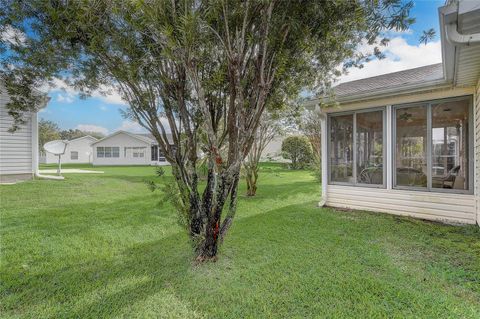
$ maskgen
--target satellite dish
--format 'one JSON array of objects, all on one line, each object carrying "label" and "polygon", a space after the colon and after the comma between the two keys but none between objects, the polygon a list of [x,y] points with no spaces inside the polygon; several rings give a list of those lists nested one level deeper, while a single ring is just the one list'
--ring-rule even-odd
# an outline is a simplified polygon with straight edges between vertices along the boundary
[{"label": "satellite dish", "polygon": [[63,155],[69,142],[65,140],[56,140],[48,142],[42,147],[46,150],[46,151],[53,154],[58,156],[58,166],[57,173],[60,177],[61,175],[61,155]]},{"label": "satellite dish", "polygon": [[59,140],[56,140],[48,142],[43,146],[46,151],[55,155],[63,155],[65,152],[67,144],[68,146],[68,141]]}]

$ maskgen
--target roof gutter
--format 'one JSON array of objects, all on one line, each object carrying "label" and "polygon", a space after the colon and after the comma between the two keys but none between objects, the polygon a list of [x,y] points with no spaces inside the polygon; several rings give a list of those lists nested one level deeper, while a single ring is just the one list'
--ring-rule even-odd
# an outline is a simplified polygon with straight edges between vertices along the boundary
[{"label": "roof gutter", "polygon": [[457,25],[457,23],[452,23],[447,25],[445,30],[448,41],[457,46],[467,46],[476,45],[480,44],[480,33],[472,34],[465,35],[458,32]]},{"label": "roof gutter", "polygon": [[[442,57],[444,78],[437,80],[425,83],[423,85],[417,84],[408,85],[404,86],[400,89],[396,88],[391,88],[382,90],[378,90],[373,94],[370,92],[353,95],[343,98],[337,98],[335,102],[346,103],[354,101],[371,100],[376,98],[389,96],[391,94],[395,95],[402,94],[414,93],[431,89],[438,89],[451,87],[454,83],[455,71],[455,65],[456,47],[469,46],[480,44],[480,33],[466,35],[459,32],[457,28],[458,16],[458,3],[451,3],[447,1],[446,5],[439,8],[439,13],[442,44]],[[327,103],[332,102],[325,98],[318,98],[305,101],[304,106],[311,109],[320,103]]]}]

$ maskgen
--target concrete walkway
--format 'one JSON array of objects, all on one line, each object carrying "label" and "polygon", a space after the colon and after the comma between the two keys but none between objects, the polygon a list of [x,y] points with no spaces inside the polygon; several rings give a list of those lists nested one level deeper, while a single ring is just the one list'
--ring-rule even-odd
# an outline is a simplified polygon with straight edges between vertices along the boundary
[{"label": "concrete walkway", "polygon": [[[72,173],[87,174],[93,173],[96,174],[101,174],[105,172],[101,171],[86,170],[80,169],[61,169],[61,173],[64,174]],[[57,169],[42,169],[44,170],[39,170],[39,173],[42,174],[55,174],[57,173]]]}]

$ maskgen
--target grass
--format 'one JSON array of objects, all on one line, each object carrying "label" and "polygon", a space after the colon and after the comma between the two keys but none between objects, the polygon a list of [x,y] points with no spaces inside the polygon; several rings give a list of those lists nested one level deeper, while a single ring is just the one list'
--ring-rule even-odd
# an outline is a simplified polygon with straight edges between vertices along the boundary
[{"label": "grass", "polygon": [[[258,196],[254,198],[240,197],[237,218],[221,250],[218,262],[194,266],[188,238],[176,223],[175,212],[167,205],[158,205],[159,195],[147,190],[143,180],[156,180],[153,167],[111,167],[91,168],[106,171],[101,175],[68,174],[65,181],[41,180],[0,187],[1,233],[0,313],[2,318],[268,318],[343,317],[379,317],[480,318],[480,233],[477,227],[457,227],[386,215],[363,212],[349,212],[315,208],[320,190],[311,173],[306,171],[289,171],[272,164],[262,166]],[[243,182],[240,193],[246,193]]]}]

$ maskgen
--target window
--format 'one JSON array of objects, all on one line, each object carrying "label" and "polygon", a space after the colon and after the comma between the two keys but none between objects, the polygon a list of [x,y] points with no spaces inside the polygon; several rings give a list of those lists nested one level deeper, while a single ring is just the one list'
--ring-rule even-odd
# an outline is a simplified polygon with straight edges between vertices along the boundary
[{"label": "window", "polygon": [[158,161],[158,146],[156,145],[152,146],[151,147],[151,161]]},{"label": "window", "polygon": [[105,147],[104,150],[105,148],[105,153],[104,157],[107,158],[111,158],[112,156],[112,148],[110,147]]},{"label": "window", "polygon": [[104,149],[104,147],[97,147],[97,156],[98,158],[102,158],[106,156],[103,155],[105,154]]},{"label": "window", "polygon": [[330,182],[334,183],[383,186],[384,182],[384,145],[383,141],[384,131],[384,110],[375,110],[366,112],[355,112],[348,114],[338,115],[334,115],[329,118],[330,127],[329,146],[329,162]]},{"label": "window", "polygon": [[432,180],[432,188],[464,190],[468,190],[469,163],[468,158],[468,133],[469,127],[468,123],[469,113],[469,100],[459,100],[448,102],[432,104],[432,166],[431,170]]},{"label": "window", "polygon": [[395,107],[395,126],[396,140],[395,155],[395,186],[399,188],[413,188],[434,191],[461,192],[471,191],[469,175],[471,172],[468,148],[469,148],[470,128],[469,122],[471,98],[455,98],[446,100],[436,101],[405,107],[401,106]]},{"label": "window", "polygon": [[100,158],[118,158],[119,156],[119,147],[97,147],[97,157]]},{"label": "window", "polygon": [[71,160],[78,160],[78,152],[76,151],[72,151],[70,152],[71,158]]},{"label": "window", "polygon": [[124,155],[125,157],[134,158],[141,158],[145,157],[145,151],[146,147],[125,147],[124,150]]},{"label": "window", "polygon": [[134,147],[133,150],[133,157],[142,158],[144,157],[145,148],[143,147]]},{"label": "window", "polygon": [[163,152],[159,147],[158,152],[158,158],[159,162],[165,162],[166,160],[165,156],[164,156]]}]

